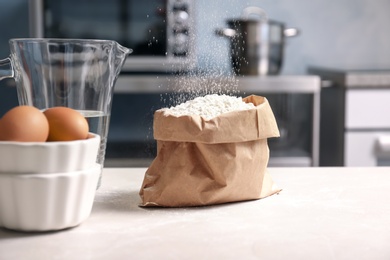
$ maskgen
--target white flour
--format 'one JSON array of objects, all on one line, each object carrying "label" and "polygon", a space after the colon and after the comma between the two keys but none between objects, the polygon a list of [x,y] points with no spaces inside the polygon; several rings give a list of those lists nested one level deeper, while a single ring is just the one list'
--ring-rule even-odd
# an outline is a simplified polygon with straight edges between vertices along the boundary
[{"label": "white flour", "polygon": [[166,113],[176,116],[191,115],[198,115],[208,120],[218,116],[224,113],[240,110],[248,110],[256,107],[251,103],[245,103],[241,97],[237,97],[224,95],[211,94],[203,97],[198,97],[194,99],[180,104],[174,107],[166,108],[164,109]]}]

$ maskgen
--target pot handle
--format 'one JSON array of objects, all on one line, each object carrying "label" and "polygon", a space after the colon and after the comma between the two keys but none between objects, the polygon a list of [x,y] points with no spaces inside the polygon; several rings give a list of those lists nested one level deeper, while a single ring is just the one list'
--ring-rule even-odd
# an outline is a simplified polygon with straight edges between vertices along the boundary
[{"label": "pot handle", "polygon": [[227,28],[223,28],[225,29],[216,29],[215,31],[216,35],[221,36],[223,36],[228,38],[232,38],[236,35],[236,31],[233,29]]},{"label": "pot handle", "polygon": [[0,60],[0,80],[2,80],[6,78],[10,78],[14,77],[14,72],[12,67],[11,58],[8,57],[8,58]]},{"label": "pot handle", "polygon": [[296,28],[289,28],[285,29],[283,33],[285,37],[294,37],[300,34],[300,31]]},{"label": "pot handle", "polygon": [[250,15],[256,15],[259,17],[259,21],[263,22],[267,22],[268,21],[268,17],[265,11],[262,9],[258,7],[254,6],[251,6],[244,8],[242,12],[241,16],[244,20],[248,20]]}]

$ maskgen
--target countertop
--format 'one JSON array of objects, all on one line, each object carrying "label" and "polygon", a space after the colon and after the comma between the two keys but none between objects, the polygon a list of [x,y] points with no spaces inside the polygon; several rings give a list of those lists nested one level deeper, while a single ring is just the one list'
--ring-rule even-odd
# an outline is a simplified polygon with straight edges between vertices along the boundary
[{"label": "countertop", "polygon": [[324,87],[338,87],[348,89],[379,89],[383,88],[386,89],[390,88],[390,70],[356,70],[334,69],[327,68],[321,67],[309,67],[308,71],[312,74],[317,75],[321,77],[321,85]]},{"label": "countertop", "polygon": [[269,168],[269,172],[278,186],[283,189],[280,194],[259,200],[204,207],[184,208],[142,208],[137,205],[140,201],[138,194],[146,168],[104,168],[102,185],[96,194],[94,205],[90,217],[78,227],[56,232],[36,233],[24,233],[0,229],[0,259],[248,259],[390,259],[390,168],[311,168]]},{"label": "countertop", "polygon": [[214,91],[220,90],[228,92],[235,89],[243,93],[295,93],[318,94],[321,89],[321,82],[319,76],[311,75],[281,75],[259,76],[217,76],[203,76],[198,74],[190,75],[133,75],[121,74],[118,78],[115,85],[114,93],[131,94],[145,94],[177,92],[183,92],[188,91],[189,86],[197,88],[202,88],[206,86]]}]

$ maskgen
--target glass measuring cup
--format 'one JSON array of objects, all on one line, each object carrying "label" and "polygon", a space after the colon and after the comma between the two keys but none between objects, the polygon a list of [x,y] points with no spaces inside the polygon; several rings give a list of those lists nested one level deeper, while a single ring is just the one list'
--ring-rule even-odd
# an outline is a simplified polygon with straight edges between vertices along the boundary
[{"label": "glass measuring cup", "polygon": [[24,38],[9,40],[10,56],[0,61],[0,80],[11,77],[15,79],[19,104],[34,106],[42,110],[56,106],[64,106],[77,110],[87,118],[91,132],[101,135],[101,143],[97,161],[103,169],[110,117],[114,85],[124,62],[131,50],[122,46],[115,41],[105,40],[73,39]]}]

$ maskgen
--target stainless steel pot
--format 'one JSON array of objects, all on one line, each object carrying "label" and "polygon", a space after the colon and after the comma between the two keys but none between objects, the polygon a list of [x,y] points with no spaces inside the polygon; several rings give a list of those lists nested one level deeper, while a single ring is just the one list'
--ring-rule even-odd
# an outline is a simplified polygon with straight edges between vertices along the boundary
[{"label": "stainless steel pot", "polygon": [[248,7],[243,10],[241,18],[227,20],[227,24],[229,28],[221,29],[216,29],[216,34],[230,39],[231,55],[232,66],[236,75],[278,75],[282,67],[285,38],[298,35],[298,29],[294,28],[290,28],[286,29],[284,24],[280,22],[269,20],[264,10],[257,7]]}]

